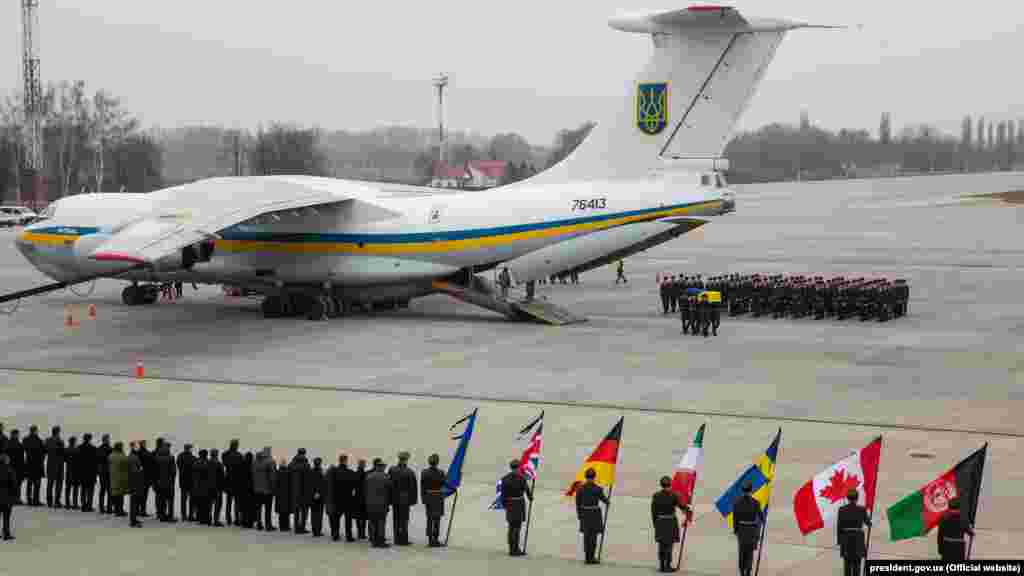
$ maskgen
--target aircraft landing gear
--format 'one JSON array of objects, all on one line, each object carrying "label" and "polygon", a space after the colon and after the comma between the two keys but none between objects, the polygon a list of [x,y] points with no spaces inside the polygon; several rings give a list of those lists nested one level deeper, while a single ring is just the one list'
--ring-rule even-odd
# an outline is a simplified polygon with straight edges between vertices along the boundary
[{"label": "aircraft landing gear", "polygon": [[329,306],[327,297],[323,295],[311,297],[306,297],[306,318],[313,321],[319,321],[327,319],[327,313]]},{"label": "aircraft landing gear", "polygon": [[142,285],[132,284],[123,289],[122,294],[122,302],[126,305],[132,306],[154,304],[158,300],[159,292],[156,286],[152,285]]}]

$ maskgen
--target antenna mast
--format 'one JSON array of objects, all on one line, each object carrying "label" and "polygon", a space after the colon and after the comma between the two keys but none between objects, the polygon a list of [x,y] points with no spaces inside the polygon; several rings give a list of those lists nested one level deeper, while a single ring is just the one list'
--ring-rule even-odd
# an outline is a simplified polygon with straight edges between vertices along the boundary
[{"label": "antenna mast", "polygon": [[439,74],[433,81],[433,86],[437,88],[438,96],[438,124],[439,160],[443,166],[446,158],[445,150],[444,117],[444,103],[443,96],[444,90],[448,84],[449,78],[446,74]]},{"label": "antenna mast", "polygon": [[[40,74],[38,0],[22,0],[22,33],[24,138],[26,156],[23,164],[30,182],[27,189],[32,190],[32,201],[36,203],[41,186],[40,175],[43,163],[42,144],[42,92]],[[26,189],[24,183],[21,188]]]}]

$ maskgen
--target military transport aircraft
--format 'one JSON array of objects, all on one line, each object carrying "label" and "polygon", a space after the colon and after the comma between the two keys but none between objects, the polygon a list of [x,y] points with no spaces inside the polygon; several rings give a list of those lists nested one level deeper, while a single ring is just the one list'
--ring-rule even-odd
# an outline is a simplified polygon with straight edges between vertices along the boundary
[{"label": "military transport aircraft", "polygon": [[16,238],[17,247],[34,266],[59,283],[0,298],[0,302],[100,277],[129,281],[121,296],[126,306],[156,302],[158,283],[177,281],[231,285],[264,295],[262,309],[266,317],[304,315],[314,320],[341,315],[355,305],[404,306],[413,298],[443,292],[515,317],[521,307],[494,296],[491,284],[476,274],[499,266],[507,267],[514,282],[529,282],[565,270],[590,270],[679,236],[734,208],[731,195],[720,174],[728,164],[720,158],[734,125],[753,94],[786,31],[811,26],[782,20],[748,19],[731,7],[697,6],[672,11],[622,16],[609,21],[614,29],[652,36],[653,54],[622,100],[571,155],[550,169],[518,183],[482,191],[458,191],[313,177],[287,176],[213,178],[144,194],[86,194],[59,199]]}]

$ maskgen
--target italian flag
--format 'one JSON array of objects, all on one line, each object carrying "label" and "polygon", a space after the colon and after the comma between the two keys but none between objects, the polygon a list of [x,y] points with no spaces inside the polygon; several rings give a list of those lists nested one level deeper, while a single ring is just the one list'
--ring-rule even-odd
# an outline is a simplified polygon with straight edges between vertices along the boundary
[{"label": "italian flag", "polygon": [[803,535],[820,529],[834,520],[840,508],[847,503],[847,496],[850,489],[857,489],[859,494],[858,503],[870,510],[874,509],[875,493],[882,441],[882,437],[878,437],[868,445],[846,458],[835,463],[803,485],[794,495],[793,508],[798,526]]},{"label": "italian flag", "polygon": [[976,513],[988,443],[951,469],[910,495],[899,501],[887,509],[891,540],[896,541],[925,535],[940,522],[948,507],[948,502],[954,498],[960,498],[961,514],[973,525]]},{"label": "italian flag", "polygon": [[703,438],[706,424],[702,424],[687,451],[675,470],[672,481],[671,490],[677,494],[681,504],[689,505],[692,500],[697,476],[703,460]]}]

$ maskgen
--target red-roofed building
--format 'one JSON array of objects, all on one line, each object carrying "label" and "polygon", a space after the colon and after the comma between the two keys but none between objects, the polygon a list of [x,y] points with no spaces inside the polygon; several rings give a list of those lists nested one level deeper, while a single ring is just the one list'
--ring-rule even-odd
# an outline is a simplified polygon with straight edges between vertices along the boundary
[{"label": "red-roofed building", "polygon": [[505,176],[508,164],[504,161],[494,160],[474,160],[469,162],[463,167],[454,167],[439,161],[435,161],[431,186],[437,187],[454,188],[483,189],[498,186]]}]

